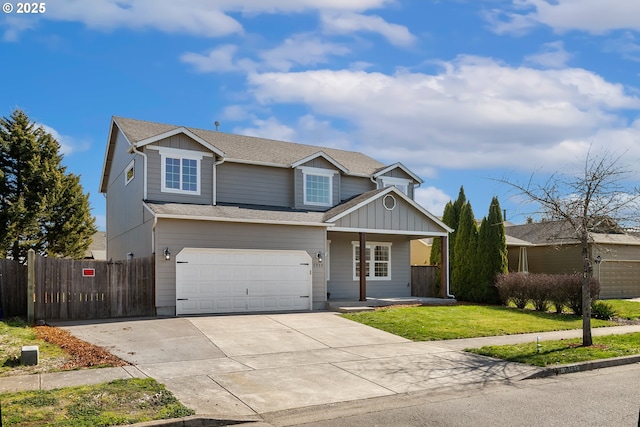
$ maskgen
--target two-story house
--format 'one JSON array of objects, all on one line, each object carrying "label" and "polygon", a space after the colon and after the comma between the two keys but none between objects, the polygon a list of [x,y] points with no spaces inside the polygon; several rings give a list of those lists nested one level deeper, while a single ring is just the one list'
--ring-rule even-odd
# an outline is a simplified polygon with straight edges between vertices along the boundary
[{"label": "two-story house", "polygon": [[[107,201],[107,259],[116,260],[155,255],[157,315],[313,309],[324,308],[327,299],[353,299],[410,296],[410,240],[438,236],[447,245],[449,228],[413,200],[414,188],[422,183],[421,179],[400,163],[387,166],[361,153],[124,118],[114,117],[111,123],[100,188]],[[442,290],[448,294],[448,277],[443,277]]]}]

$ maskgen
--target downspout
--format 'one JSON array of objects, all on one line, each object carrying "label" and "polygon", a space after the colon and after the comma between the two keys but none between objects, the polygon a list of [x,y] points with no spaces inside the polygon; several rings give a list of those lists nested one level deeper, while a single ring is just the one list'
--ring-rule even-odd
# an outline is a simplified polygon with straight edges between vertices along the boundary
[{"label": "downspout", "polygon": [[147,155],[136,148],[135,144],[131,144],[129,151],[133,153],[137,154],[143,157],[143,200],[147,200]]},{"label": "downspout", "polygon": [[220,158],[222,159],[218,161],[214,161],[212,168],[212,175],[213,183],[212,188],[213,186],[212,193],[212,205],[217,205],[217,166],[218,166],[225,162],[225,158]]},{"label": "downspout", "polygon": [[447,235],[446,242],[447,266],[446,277],[446,296],[449,298],[455,299],[455,296],[450,293],[450,269],[449,262],[450,264],[449,255],[449,238]]}]

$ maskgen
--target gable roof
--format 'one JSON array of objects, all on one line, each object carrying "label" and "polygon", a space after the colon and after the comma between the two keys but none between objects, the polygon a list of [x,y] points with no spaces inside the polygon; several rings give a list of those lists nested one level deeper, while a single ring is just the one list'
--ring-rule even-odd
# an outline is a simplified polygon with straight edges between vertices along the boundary
[{"label": "gable roof", "polygon": [[[505,226],[505,233],[509,242],[509,237],[517,239],[512,241],[513,246],[519,246],[517,243],[518,240],[528,242],[531,245],[540,245],[538,246],[550,245],[575,244],[579,243],[579,239],[575,231],[567,221],[546,221],[544,222]],[[591,239],[594,243],[607,244],[617,244],[640,245],[640,237],[631,234],[617,233],[592,233],[590,235]]]},{"label": "gable roof", "polygon": [[400,169],[420,184],[424,181],[400,162],[397,163],[384,167],[380,169],[373,174],[373,177],[376,178],[383,175],[392,170],[397,168]]},{"label": "gable roof", "polygon": [[207,130],[119,117],[112,117],[114,121],[124,134],[129,142],[137,146],[142,146],[149,140],[163,134],[169,134],[177,129],[185,129],[203,141],[215,147],[225,154],[225,161],[243,163],[260,164],[283,167],[291,167],[303,159],[312,158],[320,152],[334,164],[339,164],[352,175],[370,176],[386,166],[370,157],[358,152],[315,146],[256,137],[231,134],[217,131]]},{"label": "gable roof", "polygon": [[450,233],[454,230],[449,227],[438,218],[429,212],[394,186],[372,190],[361,194],[325,212],[324,221],[332,223],[371,202],[391,193],[399,197],[403,200],[446,231]]}]

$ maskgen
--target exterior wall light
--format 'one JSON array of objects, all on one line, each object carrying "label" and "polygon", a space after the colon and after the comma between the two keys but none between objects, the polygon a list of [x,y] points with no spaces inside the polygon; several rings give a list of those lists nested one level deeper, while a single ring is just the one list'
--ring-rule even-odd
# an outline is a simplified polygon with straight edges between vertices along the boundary
[{"label": "exterior wall light", "polygon": [[134,254],[132,252],[128,252],[127,255],[127,260],[132,260],[134,258]]},{"label": "exterior wall light", "polygon": [[165,260],[169,260],[171,259],[171,255],[168,247],[166,247],[163,252]]},{"label": "exterior wall light", "polygon": [[319,251],[316,255],[318,262],[320,262],[320,264],[323,260],[322,256],[322,252]]}]

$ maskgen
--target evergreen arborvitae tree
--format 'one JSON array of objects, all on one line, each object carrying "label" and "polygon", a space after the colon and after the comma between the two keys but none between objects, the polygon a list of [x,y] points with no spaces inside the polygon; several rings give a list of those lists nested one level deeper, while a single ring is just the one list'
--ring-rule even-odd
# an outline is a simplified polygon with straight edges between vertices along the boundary
[{"label": "evergreen arborvitae tree", "polygon": [[61,165],[62,157],[59,153],[60,145],[50,134],[30,120],[24,112],[17,110],[9,117],[0,118],[0,256],[7,257],[22,261],[26,260],[26,251],[32,248],[39,254],[51,256],[62,256],[76,258],[81,258],[91,242],[91,236],[96,232],[95,221],[90,214],[88,196],[83,193],[82,188],[76,175],[66,173],[66,168]]},{"label": "evergreen arborvitae tree", "polygon": [[477,269],[477,282],[473,294],[474,301],[493,304],[499,302],[499,298],[497,290],[494,285],[496,276],[500,273],[506,273],[508,270],[508,263],[505,232],[504,228],[502,212],[499,203],[498,198],[494,197],[491,202],[488,215],[487,217],[483,218],[480,228],[478,238]]},{"label": "evergreen arborvitae tree", "polygon": [[451,285],[453,293],[457,299],[468,301],[472,299],[472,291],[476,278],[476,271],[477,259],[476,261],[478,233],[477,226],[471,205],[467,202],[462,207],[460,214],[460,219],[456,233],[452,265],[451,280]]},{"label": "evergreen arborvitae tree", "polygon": [[[433,241],[430,256],[430,265],[440,265],[442,252],[441,243],[439,238],[434,238]],[[456,224],[455,225],[454,207],[452,202],[450,200],[445,206],[443,213],[442,221],[447,225],[455,230]],[[453,232],[449,237],[449,254],[450,258],[449,267],[451,263],[451,256],[453,244]],[[441,280],[441,270],[437,268],[435,280],[439,284]],[[446,297],[443,294],[442,297]]]}]

